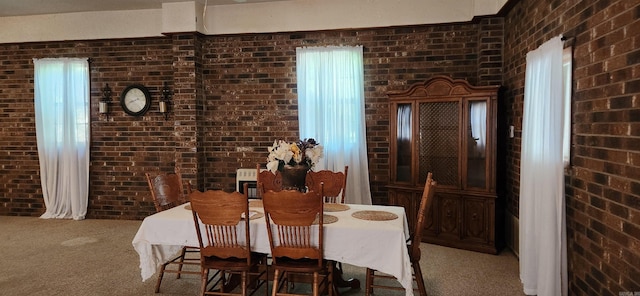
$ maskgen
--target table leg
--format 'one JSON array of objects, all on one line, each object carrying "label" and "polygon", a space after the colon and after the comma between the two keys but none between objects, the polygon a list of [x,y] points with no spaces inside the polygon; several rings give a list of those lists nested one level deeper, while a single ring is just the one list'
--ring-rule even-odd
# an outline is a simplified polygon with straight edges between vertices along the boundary
[{"label": "table leg", "polygon": [[357,290],[360,289],[360,281],[354,278],[344,279],[344,275],[340,264],[332,260],[332,264],[334,264],[333,272],[334,272],[333,280],[334,290],[334,294],[338,296],[341,295],[339,288],[348,288]]}]

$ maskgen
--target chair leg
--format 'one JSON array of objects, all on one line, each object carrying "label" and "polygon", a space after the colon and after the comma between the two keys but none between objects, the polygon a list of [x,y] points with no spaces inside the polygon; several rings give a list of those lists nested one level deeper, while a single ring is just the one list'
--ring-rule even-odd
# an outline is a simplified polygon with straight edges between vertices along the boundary
[{"label": "chair leg", "polygon": [[226,288],[230,286],[231,276],[231,274],[229,274],[224,270],[220,270],[220,275],[222,279],[223,279],[221,283],[220,292],[224,293],[228,292]]},{"label": "chair leg", "polygon": [[186,249],[184,246],[181,251],[181,253],[179,262],[178,271],[176,278],[179,279],[180,279],[181,275],[181,273],[184,261],[186,254]]},{"label": "chair leg", "polygon": [[155,293],[159,293],[159,291],[162,279],[163,279],[164,271],[166,267],[167,264],[166,263],[162,265],[159,272],[157,282],[155,288]]},{"label": "chair leg", "polygon": [[273,284],[272,291],[272,296],[276,296],[277,295],[279,283],[278,282],[279,273],[280,273],[278,269],[275,269],[273,279],[273,281],[272,286]]},{"label": "chair leg", "polygon": [[[285,293],[289,293],[291,291],[295,288],[294,282],[292,281],[290,281],[290,273],[285,271],[282,271],[281,278],[282,285],[283,285],[285,289]],[[281,287],[279,287],[278,290],[279,291]]]},{"label": "chair leg", "polygon": [[313,275],[313,296],[318,296],[319,294],[319,274],[318,272],[314,272]]},{"label": "chair leg", "polygon": [[[269,260],[265,257],[263,260],[265,271],[264,277],[265,275],[264,283],[263,283],[265,286],[265,296],[269,296],[269,289],[268,285],[269,273],[269,266],[267,260]],[[259,278],[258,276],[258,280],[259,282]]]},{"label": "chair leg", "polygon": [[328,280],[327,279],[328,288],[328,292],[329,296],[333,296],[334,295],[334,291],[336,292],[335,294],[339,294],[337,290],[337,288],[334,284],[334,265],[333,263],[329,263],[328,272],[328,276],[327,274]]},{"label": "chair leg", "polygon": [[247,271],[245,271],[241,273],[241,294],[242,296],[246,296],[247,294]]},{"label": "chair leg", "polygon": [[206,291],[208,280],[209,273],[209,269],[207,268],[201,268],[201,292],[200,294],[204,296]]},{"label": "chair leg", "polygon": [[373,292],[373,273],[376,272],[372,269],[367,268],[366,271],[366,277],[365,292],[365,296],[370,296]]},{"label": "chair leg", "polygon": [[295,282],[290,280],[290,276],[289,273],[283,273],[283,275],[286,274],[286,278],[285,280],[287,284],[287,290],[286,292],[292,291],[295,287]]},{"label": "chair leg", "polygon": [[420,267],[419,262],[413,262],[414,276],[419,290],[420,296],[427,296],[426,288],[421,271]]}]

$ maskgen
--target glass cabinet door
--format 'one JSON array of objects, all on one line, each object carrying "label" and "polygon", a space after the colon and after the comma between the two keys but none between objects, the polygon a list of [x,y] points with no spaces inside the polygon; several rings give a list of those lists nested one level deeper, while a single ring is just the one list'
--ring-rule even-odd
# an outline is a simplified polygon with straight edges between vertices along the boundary
[{"label": "glass cabinet door", "polygon": [[459,161],[460,141],[460,104],[457,99],[456,101],[433,102],[423,102],[419,103],[419,138],[418,143],[419,165],[419,177],[418,184],[424,184],[427,176],[428,172],[432,172],[436,179],[439,185],[448,185],[456,188],[460,187]]},{"label": "glass cabinet door", "polygon": [[402,103],[397,105],[396,120],[397,124],[396,139],[396,182],[411,182],[411,175],[412,177],[411,169],[413,161],[412,152],[413,135],[412,118],[412,103]]},{"label": "glass cabinet door", "polygon": [[467,163],[467,187],[486,188],[487,151],[487,101],[469,101],[467,110],[468,112],[467,149],[466,155]]}]

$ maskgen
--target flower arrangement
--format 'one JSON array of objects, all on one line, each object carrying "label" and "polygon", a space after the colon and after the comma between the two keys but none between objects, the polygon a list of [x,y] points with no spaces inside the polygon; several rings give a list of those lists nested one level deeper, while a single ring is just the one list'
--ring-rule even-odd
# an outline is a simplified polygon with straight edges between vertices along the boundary
[{"label": "flower arrangement", "polygon": [[323,147],[312,138],[290,143],[282,140],[275,140],[272,146],[268,148],[269,153],[267,165],[266,166],[268,170],[275,174],[277,170],[282,172],[285,165],[306,165],[310,169],[316,164],[323,155]]}]

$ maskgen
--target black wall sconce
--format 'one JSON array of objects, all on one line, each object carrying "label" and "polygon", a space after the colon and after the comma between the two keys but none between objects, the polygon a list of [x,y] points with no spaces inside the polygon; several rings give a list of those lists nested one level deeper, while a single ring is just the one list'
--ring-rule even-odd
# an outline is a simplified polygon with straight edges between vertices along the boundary
[{"label": "black wall sconce", "polygon": [[99,102],[99,113],[105,115],[107,120],[110,113],[110,106],[111,96],[112,94],[111,89],[107,83],[106,86],[102,89],[103,95]]},{"label": "black wall sconce", "polygon": [[170,102],[172,97],[172,93],[168,86],[167,82],[164,82],[164,86],[162,90],[162,98],[160,99],[159,106],[159,110],[164,116],[166,121],[168,119]]}]

